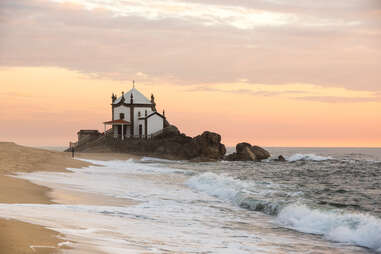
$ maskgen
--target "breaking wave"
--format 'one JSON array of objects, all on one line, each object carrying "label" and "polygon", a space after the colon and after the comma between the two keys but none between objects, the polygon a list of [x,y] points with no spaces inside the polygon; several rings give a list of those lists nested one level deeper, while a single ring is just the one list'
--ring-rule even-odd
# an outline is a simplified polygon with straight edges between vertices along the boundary
[{"label": "breaking wave", "polygon": [[205,192],[210,195],[216,197],[225,201],[234,201],[237,194],[245,189],[246,185],[241,181],[232,178],[227,176],[219,175],[209,172],[199,175],[195,176],[189,179],[186,184],[193,189],[200,191]]},{"label": "breaking wave", "polygon": [[151,157],[142,157],[140,160],[140,162],[148,162],[165,163],[181,163],[185,161],[175,160],[171,160],[159,158]]},{"label": "breaking wave", "polygon": [[357,213],[345,213],[339,210],[326,210],[312,209],[305,205],[301,204],[293,204],[287,206],[280,211],[277,217],[278,223],[285,227],[306,233],[310,233],[323,235],[326,238],[333,241],[352,244],[368,248],[381,253],[381,219],[375,217],[370,215]]},{"label": "breaking wave", "polygon": [[227,176],[219,175],[208,172],[192,177],[185,183],[193,189],[204,192],[221,200],[228,201],[240,207],[250,210],[263,212],[270,215],[276,215],[283,205],[283,202],[275,201],[269,201],[263,198],[257,198],[257,197],[266,195],[274,190],[262,189],[256,184],[243,181]]},{"label": "breaking wave", "polygon": [[302,161],[322,161],[331,160],[334,158],[330,157],[326,157],[313,154],[302,154],[298,153],[291,156],[287,159],[287,161],[292,162],[304,160]]},{"label": "breaking wave", "polygon": [[262,212],[269,215],[276,216],[277,223],[284,227],[306,233],[319,234],[332,241],[351,244],[369,248],[377,252],[381,252],[381,219],[366,214],[346,213],[340,210],[323,210],[310,208],[306,205],[293,202],[288,204],[284,201],[269,199],[265,200],[264,189],[260,190],[256,193],[250,190],[258,186],[254,183],[239,180],[228,176],[220,175],[208,172],[191,178],[185,183],[191,188],[198,191],[204,192],[221,200],[231,202],[238,206],[249,210]]}]

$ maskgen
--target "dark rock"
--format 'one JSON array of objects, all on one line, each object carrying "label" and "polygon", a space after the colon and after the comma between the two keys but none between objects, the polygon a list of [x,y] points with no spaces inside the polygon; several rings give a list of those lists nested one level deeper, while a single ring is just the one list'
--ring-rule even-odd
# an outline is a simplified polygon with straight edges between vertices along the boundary
[{"label": "dark rock", "polygon": [[241,153],[244,152],[244,149],[245,151],[248,146],[250,149],[251,145],[251,144],[244,142],[240,143],[239,142],[236,146],[236,151],[237,153]]},{"label": "dark rock", "polygon": [[177,127],[172,125],[163,129],[161,133],[150,139],[126,139],[124,140],[116,139],[112,136],[107,136],[103,135],[98,139],[94,141],[83,143],[76,147],[76,151],[81,152],[90,152],[95,151],[100,152],[103,150],[109,152],[120,152],[160,157],[170,159],[172,159],[206,161],[215,161],[223,158],[226,152],[225,146],[221,142],[221,137],[219,134],[207,131],[194,138],[181,134]]},{"label": "dark rock", "polygon": [[169,125],[169,126],[164,128],[161,133],[153,137],[155,139],[161,139],[166,138],[175,137],[180,135],[180,132],[177,127],[173,125]]},{"label": "dark rock", "polygon": [[198,155],[201,159],[204,158],[208,160],[216,160],[221,159],[225,156],[226,150],[225,145],[221,144],[221,137],[219,134],[207,131],[206,131],[200,135],[193,138],[193,141]]},{"label": "dark rock", "polygon": [[283,157],[285,156],[279,155],[277,159],[276,160],[276,161],[285,162],[286,162],[286,159]]},{"label": "dark rock", "polygon": [[270,157],[270,153],[264,149],[258,146],[251,146],[249,143],[243,142],[236,145],[236,152],[225,157],[224,159],[230,161],[260,161],[264,159],[266,159]]},{"label": "dark rock", "polygon": [[261,161],[262,160],[269,158],[271,155],[268,151],[258,146],[253,146],[252,145],[251,150],[256,156],[257,160]]},{"label": "dark rock", "polygon": [[224,157],[224,160],[229,161],[236,161],[237,159],[236,160],[237,154],[238,153],[231,153],[233,154],[229,154]]}]

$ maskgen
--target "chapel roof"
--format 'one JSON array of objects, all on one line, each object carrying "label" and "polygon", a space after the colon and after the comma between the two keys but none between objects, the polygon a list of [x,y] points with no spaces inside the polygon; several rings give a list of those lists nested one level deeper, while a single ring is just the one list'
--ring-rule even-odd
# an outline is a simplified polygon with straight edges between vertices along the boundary
[{"label": "chapel roof", "polygon": [[[130,99],[132,93],[133,96],[133,103],[136,104],[152,104],[150,100],[147,98],[139,91],[134,87],[126,93],[124,93],[124,98],[126,103],[130,103]],[[118,104],[121,100],[122,96],[120,96],[112,103],[114,104]]]},{"label": "chapel roof", "polygon": [[165,119],[165,116],[164,116],[156,111],[153,112],[146,116],[138,118],[141,120],[144,119],[148,118],[147,119],[152,116],[154,115],[158,115],[163,118]]}]

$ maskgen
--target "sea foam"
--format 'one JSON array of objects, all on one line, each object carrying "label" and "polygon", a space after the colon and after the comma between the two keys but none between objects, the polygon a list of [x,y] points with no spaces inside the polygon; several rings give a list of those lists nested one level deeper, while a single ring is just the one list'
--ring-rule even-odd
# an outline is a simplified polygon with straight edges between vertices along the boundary
[{"label": "sea foam", "polygon": [[210,195],[216,197],[225,201],[234,201],[237,194],[241,191],[243,191],[246,186],[243,182],[232,178],[227,176],[219,175],[214,173],[208,172],[200,175],[195,176],[189,179],[186,183],[190,188],[200,191],[205,192]]},{"label": "sea foam", "polygon": [[301,204],[292,204],[282,209],[277,217],[277,221],[284,226],[299,231],[307,233],[319,234],[330,240],[338,242],[347,243],[369,248],[377,252],[381,252],[381,219],[366,214],[352,213],[345,213],[339,210],[325,210],[313,209]]},{"label": "sea foam", "polygon": [[171,160],[159,158],[151,157],[143,157],[139,160],[142,162],[150,162],[167,163],[181,163],[185,161],[175,160]]},{"label": "sea foam", "polygon": [[264,184],[265,186],[252,182],[241,181],[228,176],[215,174],[215,173],[208,172],[190,178],[186,183],[190,188],[204,192],[221,200],[227,201],[246,209],[254,211],[260,211],[270,215],[274,215],[277,214],[282,205],[282,202],[272,201],[267,200],[264,198],[274,192],[280,192],[280,190],[273,190],[268,183]]},{"label": "sea foam", "polygon": [[328,156],[328,157],[316,155],[314,154],[302,154],[298,153],[291,156],[287,159],[287,161],[292,162],[303,160],[306,161],[321,161],[332,160],[333,158]]},{"label": "sea foam", "polygon": [[305,233],[319,234],[330,240],[342,243],[346,243],[369,248],[377,252],[381,252],[381,219],[375,217],[367,214],[345,213],[341,210],[327,210],[313,209],[303,204],[295,203],[290,204],[269,198],[266,200],[265,189],[259,190],[255,193],[252,188],[260,187],[254,183],[238,180],[231,177],[208,172],[191,178],[185,183],[190,187],[198,191],[204,192],[221,200],[230,202],[245,209],[262,212],[266,214],[276,216],[276,222],[281,226]]}]

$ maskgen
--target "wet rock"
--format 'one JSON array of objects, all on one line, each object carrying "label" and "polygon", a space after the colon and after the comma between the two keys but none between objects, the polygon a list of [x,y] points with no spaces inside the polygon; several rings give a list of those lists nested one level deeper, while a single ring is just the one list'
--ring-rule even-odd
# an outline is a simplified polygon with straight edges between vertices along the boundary
[{"label": "wet rock", "polygon": [[255,155],[257,160],[260,160],[258,161],[264,160],[270,157],[271,156],[269,152],[266,150],[258,146],[252,146],[251,149],[252,151]]},{"label": "wet rock", "polygon": [[272,155],[266,150],[258,146],[251,146],[251,144],[244,142],[243,142],[236,145],[236,152],[225,157],[224,159],[230,161],[260,161],[268,158]]},{"label": "wet rock", "polygon": [[197,148],[197,154],[202,158],[214,160],[218,160],[223,158],[226,152],[226,150],[225,145],[221,144],[221,137],[219,134],[207,131],[206,131],[200,135],[193,138],[193,142],[195,145],[196,150]]},{"label": "wet rock", "polygon": [[286,162],[286,160],[284,156],[280,155],[279,155],[277,159],[275,159],[275,161],[284,162]]}]

